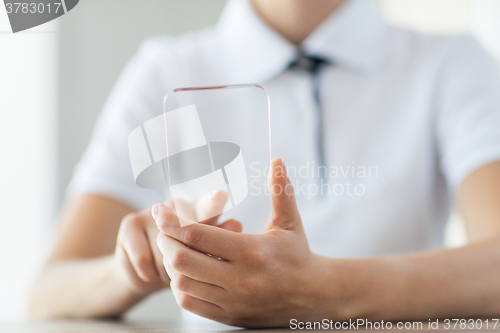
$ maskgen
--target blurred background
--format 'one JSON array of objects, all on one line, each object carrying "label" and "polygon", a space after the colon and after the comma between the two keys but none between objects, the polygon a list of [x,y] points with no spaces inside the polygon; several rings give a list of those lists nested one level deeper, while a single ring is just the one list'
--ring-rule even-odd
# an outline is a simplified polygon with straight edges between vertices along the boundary
[{"label": "blurred background", "polygon": [[[2,227],[0,234],[0,321],[21,318],[27,291],[49,250],[57,228],[57,215],[74,167],[89,140],[95,120],[107,96],[124,65],[136,51],[141,41],[151,35],[162,34],[175,35],[213,25],[221,13],[226,0],[83,0],[69,13],[54,21],[18,34],[12,34],[4,6],[0,8],[0,220]],[[500,63],[500,0],[365,0],[376,2],[385,18],[393,24],[428,33],[445,34],[473,34]],[[176,317],[178,310],[169,292],[159,294],[132,310],[129,316],[155,319]],[[454,212],[447,227],[446,242],[448,247],[460,246],[467,241],[459,216]]]}]

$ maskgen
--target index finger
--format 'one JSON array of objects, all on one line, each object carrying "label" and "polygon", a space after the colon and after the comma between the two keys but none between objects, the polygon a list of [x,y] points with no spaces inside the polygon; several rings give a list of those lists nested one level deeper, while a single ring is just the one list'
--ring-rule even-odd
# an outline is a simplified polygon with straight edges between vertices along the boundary
[{"label": "index finger", "polygon": [[219,257],[230,261],[240,258],[243,250],[248,241],[247,239],[250,235],[238,233],[208,225],[196,223],[181,227],[178,218],[168,207],[159,204],[152,207],[154,212],[156,209],[156,224],[161,232],[179,241],[193,249]]},{"label": "index finger", "polygon": [[203,196],[195,202],[195,209],[197,220],[197,222],[202,222],[205,224],[215,225],[217,222],[219,217],[223,212],[225,206],[229,199],[228,192],[221,190],[217,190]]}]

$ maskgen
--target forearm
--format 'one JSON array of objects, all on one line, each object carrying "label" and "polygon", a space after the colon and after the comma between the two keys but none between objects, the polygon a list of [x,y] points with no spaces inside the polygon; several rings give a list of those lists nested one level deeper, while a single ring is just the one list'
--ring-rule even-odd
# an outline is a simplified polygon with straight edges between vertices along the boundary
[{"label": "forearm", "polygon": [[28,315],[34,319],[46,319],[64,317],[108,317],[117,316],[145,297],[147,293],[138,293],[125,284],[121,278],[117,275],[112,255],[99,258],[82,260],[63,261],[51,263],[44,269],[32,291],[28,306]]},{"label": "forearm", "polygon": [[326,290],[323,299],[339,300],[334,309],[329,307],[330,315],[339,319],[358,318],[393,320],[484,316],[500,314],[500,265],[500,240],[496,239],[466,246],[462,248],[433,251],[409,256],[348,260],[328,259],[323,279]]}]

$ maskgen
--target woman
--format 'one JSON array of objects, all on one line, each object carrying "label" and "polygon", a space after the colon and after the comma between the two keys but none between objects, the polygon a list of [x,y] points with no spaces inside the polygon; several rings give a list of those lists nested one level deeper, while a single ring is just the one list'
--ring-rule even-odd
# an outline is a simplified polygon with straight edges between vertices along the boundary
[{"label": "woman", "polygon": [[[500,250],[500,80],[493,63],[475,41],[468,37],[440,37],[417,34],[386,25],[368,0],[229,0],[218,26],[176,38],[158,37],[148,40],[127,67],[105,106],[92,140],[76,171],[69,190],[73,197],[62,214],[63,228],[51,257],[36,286],[30,305],[32,316],[46,318],[66,316],[117,316],[151,293],[170,286],[180,306],[203,317],[238,326],[289,326],[292,319],[303,321],[355,319],[388,320],[492,315],[500,312],[499,266]],[[163,93],[177,87],[246,83],[262,83],[272,99],[273,150],[279,158],[272,161],[270,186],[295,187],[295,191],[271,192],[271,217],[257,226],[244,224],[245,230],[256,234],[241,233],[242,223],[230,219],[217,227],[199,224],[179,229],[169,208],[155,203],[164,201],[162,194],[139,189],[133,181],[127,153],[127,137],[134,128],[161,113]],[[336,176],[324,175],[330,183],[343,185],[343,192],[311,195],[300,186],[317,180],[290,172],[314,161],[337,171]],[[443,231],[451,202],[459,206],[466,224],[470,244],[458,249],[443,249]],[[210,198],[200,210],[219,205],[219,198]],[[216,260],[199,252],[209,253],[227,260]],[[373,171],[359,175],[360,168]]]}]

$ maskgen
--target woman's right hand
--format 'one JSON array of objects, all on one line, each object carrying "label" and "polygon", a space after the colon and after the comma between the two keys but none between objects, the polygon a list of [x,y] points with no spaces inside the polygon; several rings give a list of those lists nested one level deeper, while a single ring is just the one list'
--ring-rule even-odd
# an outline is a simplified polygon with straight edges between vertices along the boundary
[{"label": "woman's right hand", "polygon": [[[170,279],[163,265],[163,256],[157,246],[157,238],[159,231],[149,209],[139,212],[129,214],[123,218],[118,234],[115,252],[115,261],[119,277],[135,292],[141,294],[148,294],[161,289],[168,287],[170,283]],[[221,191],[216,191],[198,200],[196,204],[191,204],[192,210],[197,220],[207,224],[216,225],[222,228],[236,232],[241,232],[242,226],[238,221],[232,220],[227,221],[219,225],[217,223],[219,216],[212,217],[214,211],[220,212],[228,200],[228,196],[227,192]],[[204,221],[204,215],[210,217]]]}]

